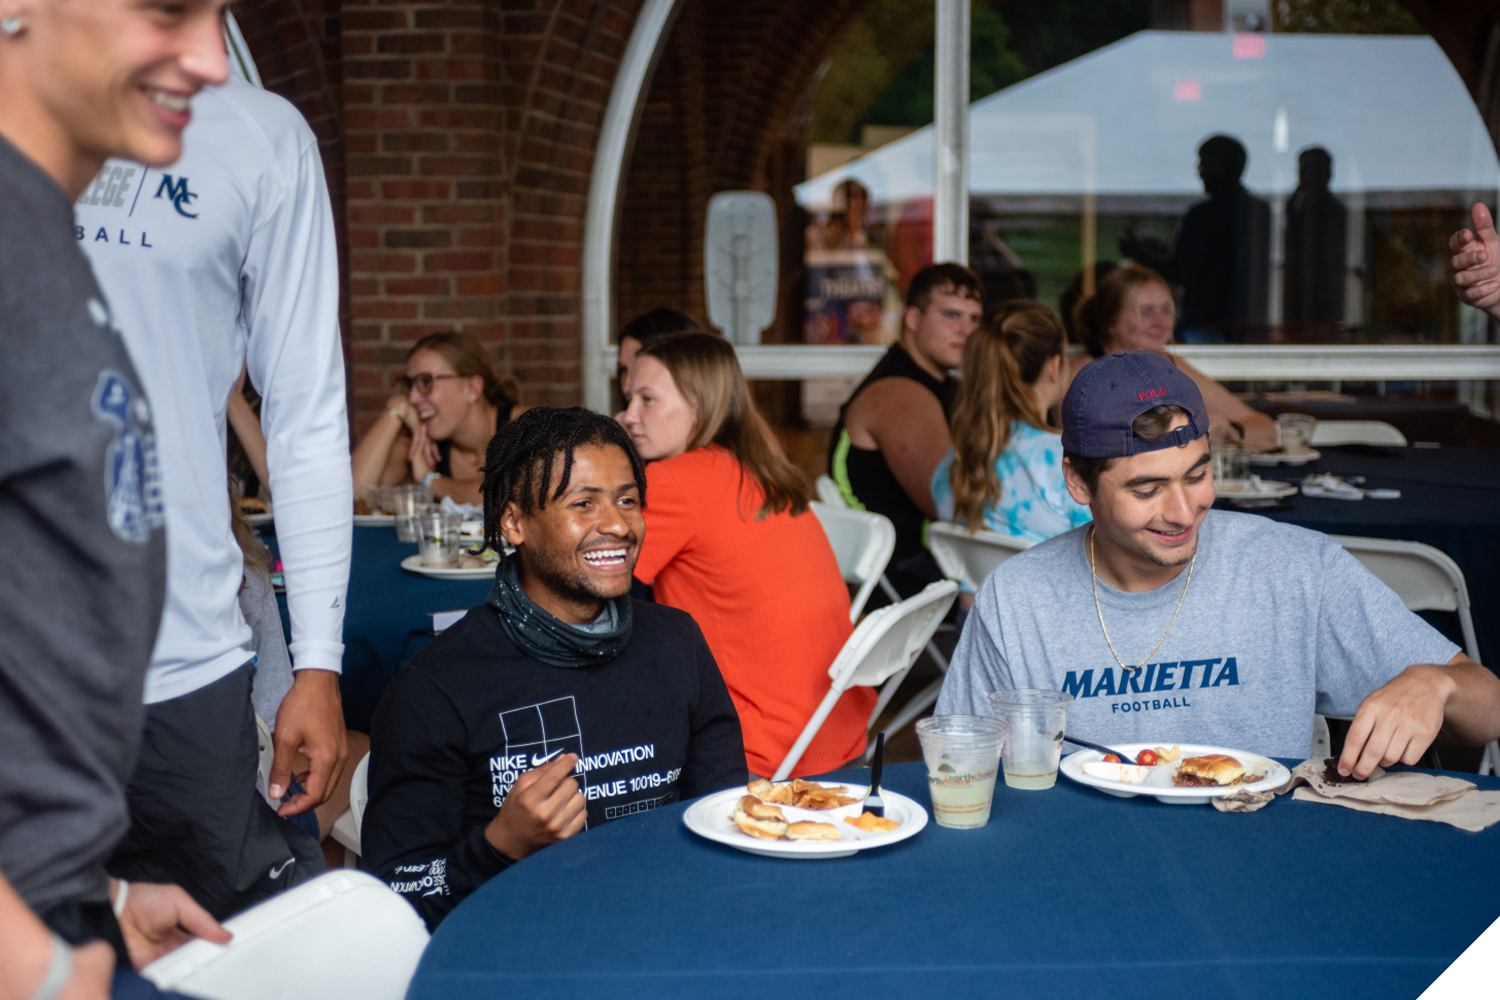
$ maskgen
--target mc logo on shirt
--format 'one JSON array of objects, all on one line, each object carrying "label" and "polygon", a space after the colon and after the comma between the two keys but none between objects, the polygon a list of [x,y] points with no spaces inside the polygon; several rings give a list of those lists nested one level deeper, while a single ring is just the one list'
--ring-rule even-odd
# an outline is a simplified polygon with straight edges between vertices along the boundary
[{"label": "mc logo on shirt", "polygon": [[157,200],[164,196],[173,203],[175,210],[184,217],[191,219],[199,218],[197,214],[186,211],[185,207],[199,196],[195,193],[189,190],[189,180],[185,177],[175,179],[171,174],[163,174],[163,179],[154,196]]}]

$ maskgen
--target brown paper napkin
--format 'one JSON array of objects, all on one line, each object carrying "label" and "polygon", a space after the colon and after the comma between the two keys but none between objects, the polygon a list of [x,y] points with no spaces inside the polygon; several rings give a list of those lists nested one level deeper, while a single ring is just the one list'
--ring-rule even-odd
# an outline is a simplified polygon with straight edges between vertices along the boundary
[{"label": "brown paper napkin", "polygon": [[[1404,818],[1446,823],[1475,833],[1500,821],[1500,792],[1477,791],[1473,782],[1447,776],[1412,772],[1388,773],[1378,767],[1366,782],[1333,783],[1324,779],[1325,765],[1323,759],[1311,759],[1293,769],[1293,779],[1277,793],[1294,789],[1294,800],[1342,806],[1358,811],[1380,813]],[[1308,787],[1296,787],[1304,781]]]}]

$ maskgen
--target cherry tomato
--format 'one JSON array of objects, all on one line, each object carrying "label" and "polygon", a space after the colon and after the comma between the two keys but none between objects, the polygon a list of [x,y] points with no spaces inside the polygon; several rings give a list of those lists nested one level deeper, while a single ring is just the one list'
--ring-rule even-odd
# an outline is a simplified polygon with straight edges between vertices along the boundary
[{"label": "cherry tomato", "polygon": [[1112,763],[1121,763],[1120,758],[1114,754],[1107,754],[1102,758],[1103,762]]},{"label": "cherry tomato", "polygon": [[1158,754],[1153,750],[1149,749],[1145,749],[1138,754],[1137,763],[1144,766],[1155,766],[1158,762]]}]

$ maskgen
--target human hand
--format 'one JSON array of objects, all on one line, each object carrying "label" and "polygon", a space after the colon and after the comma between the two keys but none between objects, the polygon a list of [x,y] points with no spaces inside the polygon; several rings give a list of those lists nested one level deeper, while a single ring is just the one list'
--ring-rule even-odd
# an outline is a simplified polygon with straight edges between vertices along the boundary
[{"label": "human hand", "polygon": [[421,421],[416,409],[405,395],[394,395],[387,400],[385,405],[386,411],[394,416],[409,431],[413,431],[420,425]]},{"label": "human hand", "polygon": [[430,472],[434,471],[440,457],[436,443],[430,438],[424,425],[419,424],[413,431],[408,454],[413,479],[419,481]]},{"label": "human hand", "polygon": [[126,903],[118,921],[131,962],[138,970],[196,937],[217,943],[227,943],[233,936],[179,886],[166,884],[130,883]]},{"label": "human hand", "polygon": [[274,760],[268,779],[268,794],[278,801],[286,792],[292,773],[292,763],[299,752],[308,759],[309,767],[305,775],[299,777],[306,790],[279,806],[279,816],[291,816],[305,812],[324,802],[333,791],[332,778],[339,774],[347,754],[347,747],[339,684],[339,675],[328,670],[306,669],[296,671],[292,688],[283,699],[277,713],[274,737]]},{"label": "human hand", "polygon": [[57,1000],[107,1000],[111,995],[111,987],[115,966],[115,956],[112,948],[104,942],[96,940],[72,949],[72,971],[61,992],[57,994]]},{"label": "human hand", "polygon": [[507,795],[501,808],[485,829],[486,840],[499,852],[516,861],[554,843],[569,838],[583,829],[586,821],[586,801],[572,773],[579,758],[573,754],[560,754],[553,759],[520,775]]},{"label": "human hand", "polygon": [[1365,780],[1377,765],[1388,766],[1398,762],[1413,765],[1418,763],[1443,725],[1446,708],[1458,685],[1443,668],[1433,665],[1413,665],[1365,698],[1351,724],[1338,765],[1339,774]]},{"label": "human hand", "polygon": [[1494,317],[1500,320],[1500,239],[1497,235],[1490,212],[1483,203],[1477,203],[1470,209],[1474,230],[1464,229],[1454,234],[1449,241],[1449,247],[1453,254],[1448,264],[1449,279],[1455,293],[1462,302],[1490,313]]}]

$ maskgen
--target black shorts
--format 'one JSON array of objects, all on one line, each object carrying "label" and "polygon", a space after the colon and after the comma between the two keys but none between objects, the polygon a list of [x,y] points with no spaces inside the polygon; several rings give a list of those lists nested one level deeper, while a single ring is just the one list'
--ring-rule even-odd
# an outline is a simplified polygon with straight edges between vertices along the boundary
[{"label": "black shorts", "polygon": [[148,706],[139,759],[128,790],[131,827],[108,864],[110,874],[128,880],[179,884],[218,919],[323,873],[324,863],[318,840],[276,814],[256,788],[259,743],[250,696],[253,667],[248,664],[212,684],[178,698]]}]

